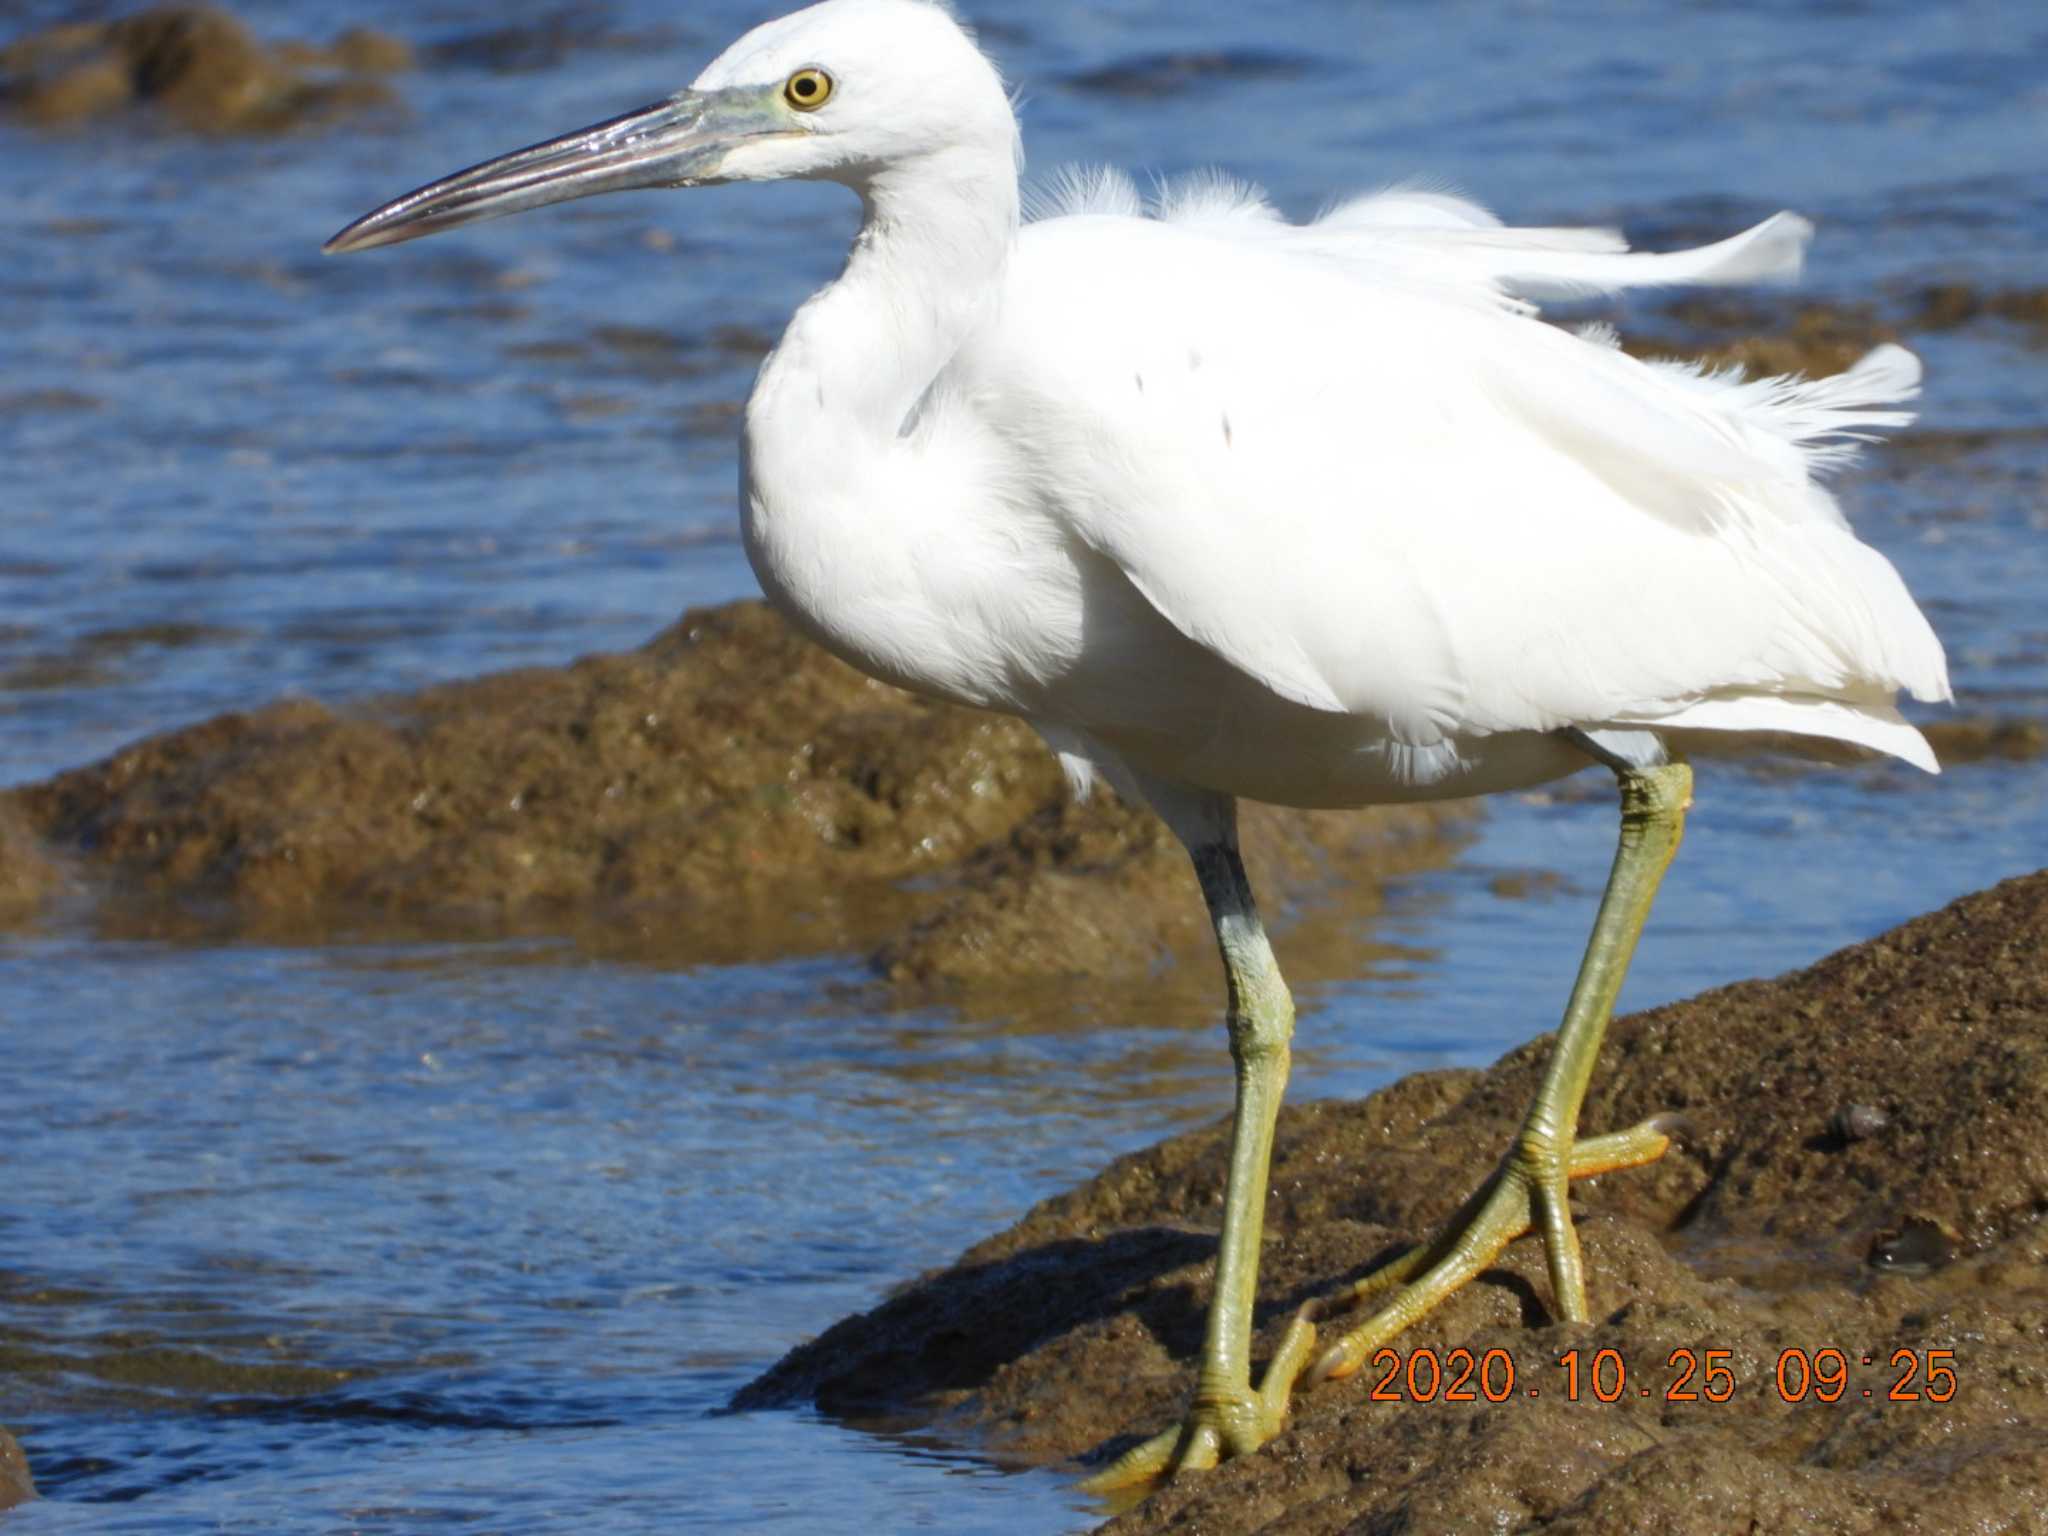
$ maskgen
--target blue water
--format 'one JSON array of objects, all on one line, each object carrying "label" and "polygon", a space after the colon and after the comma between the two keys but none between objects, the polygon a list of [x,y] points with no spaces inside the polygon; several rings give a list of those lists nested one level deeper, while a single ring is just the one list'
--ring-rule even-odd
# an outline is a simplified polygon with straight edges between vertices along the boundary
[{"label": "blue water", "polygon": [[[787,1414],[714,1417],[729,1392],[790,1347],[1125,1149],[1218,1112],[1228,1100],[1219,1039],[1203,1009],[1107,1017],[1085,984],[1057,984],[1028,1018],[847,1010],[857,960],[664,973],[539,944],[304,950],[126,944],[63,929],[0,939],[0,1031],[10,1128],[0,1200],[0,1331],[79,1364],[57,1379],[0,1375],[0,1421],[22,1435],[47,1494],[11,1531],[262,1530],[1073,1529],[1092,1513],[1062,1479]],[[515,71],[451,61],[403,79],[400,118],[271,140],[195,141],[138,116],[62,136],[0,126],[0,457],[0,782],[25,782],[155,731],[297,691],[335,699],[636,644],[683,608],[752,590],[736,535],[730,406],[746,392],[754,344],[835,267],[854,212],[837,189],[793,185],[601,200],[347,262],[316,254],[340,223],[422,179],[671,91],[761,12],[730,1],[619,0]],[[1285,209],[1420,172],[1458,184],[1519,222],[1621,222],[1642,244],[1712,236],[1785,205],[1819,220],[1808,291],[1896,306],[1924,282],[2037,283],[2048,214],[2038,128],[2048,101],[2048,24],[2011,5],[1132,4],[1008,3],[969,6],[1020,92],[1034,166],[1093,158],[1168,172],[1217,163],[1264,183]],[[2039,764],[1965,766],[1937,782],[1891,767],[1783,778],[1709,765],[1687,845],[1629,983],[1634,1005],[1798,963],[2048,857],[2048,796]],[[1419,1064],[1483,1061],[1551,1022],[1610,852],[1608,802],[1577,787],[1497,802],[1458,864],[1399,886],[1357,980],[1307,989],[1298,1093],[1358,1093]],[[2048,416],[2041,338],[1991,323],[1914,339],[1931,366],[1923,427],[2013,434],[1966,458],[1861,470],[1846,490],[1864,533],[1897,561],[1947,640],[1966,708],[2048,715],[2048,452],[2022,434]],[[377,24],[427,46],[556,14],[545,6],[266,1],[239,9],[273,37]],[[150,1343],[249,1369],[210,1393],[120,1386],[90,1362]],[[1505,900],[1495,877],[1538,869],[1564,877],[1550,895]],[[22,27],[72,10],[34,2],[6,10]]]}]

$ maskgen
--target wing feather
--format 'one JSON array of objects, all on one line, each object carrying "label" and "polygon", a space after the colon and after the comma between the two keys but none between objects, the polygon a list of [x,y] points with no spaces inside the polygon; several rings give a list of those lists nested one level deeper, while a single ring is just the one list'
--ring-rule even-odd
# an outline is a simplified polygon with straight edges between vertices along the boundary
[{"label": "wing feather", "polygon": [[1341,206],[1310,226],[1288,225],[1245,190],[1210,182],[1167,197],[1164,221],[1120,214],[1065,217],[1026,228],[997,330],[969,365],[1027,497],[1124,577],[1177,630],[1262,687],[1307,709],[1370,717],[1396,742],[1427,746],[1453,735],[1687,718],[1713,729],[1709,701],[1795,695],[1832,706],[1803,714],[1825,735],[1845,711],[1888,715],[1893,694],[1947,695],[1941,648],[1888,562],[1854,538],[1814,474],[1841,457],[1844,439],[1899,422],[1919,375],[1910,355],[1889,347],[1838,380],[1749,382],[1647,363],[1534,320],[1516,294],[1649,282],[1747,280],[1795,269],[1808,226],[1788,214],[1702,251],[1638,257],[1599,231],[1514,231],[1448,194],[1404,190]]}]

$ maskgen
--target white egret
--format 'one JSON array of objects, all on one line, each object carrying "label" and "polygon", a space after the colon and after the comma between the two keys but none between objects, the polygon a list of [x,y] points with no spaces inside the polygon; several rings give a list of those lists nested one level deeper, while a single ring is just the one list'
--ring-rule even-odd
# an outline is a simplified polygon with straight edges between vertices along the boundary
[{"label": "white egret", "polygon": [[1190,851],[1226,966],[1236,1105],[1218,1268],[1195,1396],[1184,1421],[1126,1455],[1102,1480],[1126,1482],[1252,1450],[1278,1431],[1316,1330],[1302,1317],[1255,1389],[1247,1358],[1269,1155],[1294,1010],[1257,915],[1236,846],[1236,798],[1332,808],[1522,789],[1599,762],[1621,782],[1621,845],[1541,1090],[1498,1171],[1439,1236],[1357,1291],[1392,1295],[1321,1357],[1322,1374],[1346,1373],[1533,1225],[1544,1244],[1557,1316],[1585,1320],[1586,1290],[1567,1199],[1571,1177],[1653,1159],[1667,1144],[1657,1123],[1580,1140],[1577,1115],[1621,977],[1690,803],[1683,747],[1701,735],[1819,750],[1850,744],[1937,766],[1894,699],[1948,696],[1943,650],[1891,565],[1855,537],[1817,476],[1918,391],[1918,362],[1890,345],[1828,381],[1755,380],[1636,358],[1536,319],[1532,300],[1649,285],[1770,280],[1796,272],[1810,228],[1789,213],[1697,251],[1637,256],[1604,230],[1510,228],[1454,196],[1402,189],[1344,202],[1305,226],[1281,221],[1253,192],[1212,179],[1169,189],[1151,211],[1114,175],[1071,178],[1046,218],[1020,219],[1017,125],[999,74],[945,7],[928,0],[830,0],[750,31],[672,98],[433,183],[348,226],[327,248],[358,251],[597,191],[801,177],[837,180],[858,193],[865,215],[842,274],[800,308],[758,376],[746,413],[740,458],[745,546],[768,597],[819,643],[869,673],[928,695],[1023,716],[1043,731],[1079,784],[1098,774],[1157,810]]}]

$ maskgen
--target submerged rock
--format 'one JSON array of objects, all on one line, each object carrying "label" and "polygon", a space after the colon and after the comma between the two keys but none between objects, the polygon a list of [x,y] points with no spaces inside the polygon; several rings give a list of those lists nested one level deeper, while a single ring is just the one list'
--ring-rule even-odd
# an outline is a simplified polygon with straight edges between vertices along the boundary
[{"label": "submerged rock", "polygon": [[[693,613],[638,651],[448,685],[347,713],[293,700],[142,741],[99,764],[0,796],[0,814],[36,831],[121,931],[251,933],[287,940],[354,934],[556,932],[681,963],[869,950],[899,983],[991,982],[1052,970],[1142,977],[1184,946],[1206,951],[1209,935],[1187,860],[1151,816],[1103,797],[1073,805],[1055,761],[1031,729],[1014,720],[928,702],[863,677],[804,640],[758,601]],[[1458,807],[1313,814],[1261,809],[1247,815],[1251,865],[1275,904],[1333,883],[1371,904],[1381,875],[1446,858]]]},{"label": "submerged rock", "polygon": [[1083,94],[1146,100],[1176,96],[1219,83],[1297,80],[1314,73],[1322,64],[1312,53],[1259,49],[1157,53],[1128,57],[1066,78],[1068,87]]},{"label": "submerged rock", "polygon": [[312,121],[389,105],[394,99],[380,77],[412,67],[411,49],[399,39],[363,28],[350,29],[325,48],[297,41],[265,46],[233,15],[208,5],[159,5],[113,22],[68,24],[26,36],[0,48],[0,105],[26,120],[44,126],[71,125],[148,101],[181,126],[203,132],[276,132]]},{"label": "submerged rock", "polygon": [[[1175,1483],[1113,1519],[1107,1530],[1238,1532],[1545,1530],[1616,1533],[2041,1531],[2048,1528],[2048,1146],[2038,1129],[2048,1090],[2048,871],[1972,896],[1781,980],[1748,982],[1616,1022],[1584,1112],[1590,1132],[1681,1109],[1689,1138],[1655,1166],[1577,1184],[1594,1323],[1554,1324],[1540,1248],[1528,1238],[1357,1377],[1304,1392],[1288,1430],[1259,1454]],[[1099,1460],[1176,1418],[1188,1395],[1210,1283],[1227,1148],[1221,1123],[1132,1156],[790,1356],[739,1396],[739,1407],[808,1402],[852,1420],[932,1426],[1011,1461]],[[1484,1072],[1440,1071],[1405,1078],[1360,1103],[1307,1103],[1284,1112],[1273,1159],[1257,1350],[1262,1359],[1297,1306],[1426,1234],[1495,1163],[1524,1110],[1549,1042],[1538,1039]],[[1842,1104],[1856,1103],[1882,1134],[1841,1136]],[[1901,1233],[1941,1233],[1893,1264]],[[1562,1359],[1575,1350],[1581,1375],[1575,1401]]]}]

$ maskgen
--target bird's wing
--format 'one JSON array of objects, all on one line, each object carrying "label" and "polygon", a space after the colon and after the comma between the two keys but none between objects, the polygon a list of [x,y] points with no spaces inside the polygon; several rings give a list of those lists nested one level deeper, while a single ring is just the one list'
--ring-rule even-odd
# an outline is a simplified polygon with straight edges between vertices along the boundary
[{"label": "bird's wing", "polygon": [[1065,217],[1145,218],[1246,243],[1267,243],[1294,255],[1314,253],[1372,281],[1412,284],[1489,303],[1574,298],[1641,287],[1783,283],[1797,279],[1814,228],[1799,215],[1782,211],[1746,231],[1706,246],[1669,253],[1632,252],[1619,230],[1582,227],[1509,227],[1478,203],[1426,183],[1404,184],[1337,202],[1305,226],[1281,219],[1255,188],[1221,175],[1197,174],[1164,184],[1149,205],[1126,176],[1110,168],[1068,168],[1028,199],[1043,223]]},{"label": "bird's wing", "polygon": [[1413,208],[1349,204],[1322,224],[1294,227],[1212,188],[1165,220],[1086,212],[1027,227],[995,326],[965,368],[1025,496],[1115,565],[1178,630],[1274,692],[1313,709],[1374,717],[1398,740],[1425,745],[1453,734],[1659,718],[1716,697],[1803,695],[1880,707],[1899,689],[1946,695],[1941,650],[1888,562],[1854,538],[1813,476],[1822,439],[1904,419],[1884,406],[1912,392],[1918,364],[1892,347],[1837,381],[1748,383],[1644,363],[1534,320],[1511,292],[1518,269],[1551,284],[1613,285],[1637,259],[1698,280],[1718,263],[1746,278],[1786,231],[1769,225],[1706,252],[1636,259],[1580,232],[1506,232],[1437,194],[1393,193]]}]

